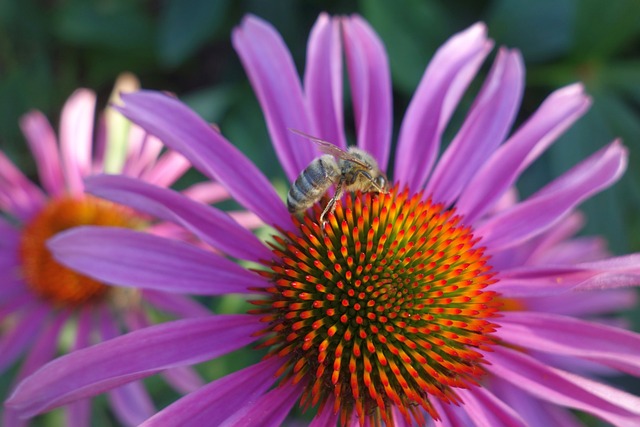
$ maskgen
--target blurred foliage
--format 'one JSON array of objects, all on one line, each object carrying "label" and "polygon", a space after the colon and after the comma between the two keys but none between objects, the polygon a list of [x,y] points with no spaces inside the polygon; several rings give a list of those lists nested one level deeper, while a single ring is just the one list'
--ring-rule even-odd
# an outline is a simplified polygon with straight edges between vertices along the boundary
[{"label": "blurred foliage", "polygon": [[[0,3],[0,145],[25,171],[35,171],[18,126],[19,117],[30,109],[41,109],[56,124],[63,101],[79,86],[97,90],[103,106],[116,76],[124,70],[138,74],[144,87],[176,92],[207,120],[219,124],[225,135],[245,152],[270,177],[282,183],[284,178],[269,143],[265,125],[254,94],[231,46],[230,33],[246,13],[253,13],[266,19],[279,29],[299,68],[303,69],[307,34],[320,10],[335,14],[361,13],[372,24],[388,48],[394,84],[396,131],[411,96],[432,54],[450,35],[480,20],[485,21],[496,44],[521,49],[527,66],[527,85],[518,122],[526,119],[552,90],[572,82],[583,81],[595,101],[591,111],[527,172],[519,187],[524,196],[531,193],[617,136],[630,148],[630,169],[619,184],[583,205],[589,216],[587,232],[606,235],[615,254],[640,249],[640,154],[640,4],[639,0],[479,0],[397,0],[323,1],[265,0],[7,0]],[[256,356],[245,354],[229,356],[220,363],[203,364],[199,369],[210,380]],[[155,396],[162,405],[170,403],[172,395],[163,387]],[[61,415],[54,413],[42,418],[44,425],[59,425]],[[453,123],[459,123],[472,98],[466,97]],[[96,425],[110,426],[114,420],[105,415]],[[210,303],[222,309],[234,301],[216,301]],[[148,379],[149,384],[160,385],[158,379]],[[1,390],[6,390],[7,381],[0,381]]]}]

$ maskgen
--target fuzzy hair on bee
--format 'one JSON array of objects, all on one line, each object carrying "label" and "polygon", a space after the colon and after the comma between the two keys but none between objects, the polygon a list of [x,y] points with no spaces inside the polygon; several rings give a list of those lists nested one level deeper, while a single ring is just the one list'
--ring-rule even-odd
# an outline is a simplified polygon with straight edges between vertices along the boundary
[{"label": "fuzzy hair on bee", "polygon": [[300,174],[293,183],[287,197],[287,206],[290,213],[299,215],[321,199],[334,184],[336,187],[336,191],[323,210],[319,219],[324,227],[326,215],[333,212],[336,203],[346,191],[377,192],[388,193],[388,180],[385,174],[380,169],[375,159],[367,152],[356,147],[351,147],[346,151],[328,142],[294,129],[289,130],[306,138],[316,144],[323,155],[314,159]]}]

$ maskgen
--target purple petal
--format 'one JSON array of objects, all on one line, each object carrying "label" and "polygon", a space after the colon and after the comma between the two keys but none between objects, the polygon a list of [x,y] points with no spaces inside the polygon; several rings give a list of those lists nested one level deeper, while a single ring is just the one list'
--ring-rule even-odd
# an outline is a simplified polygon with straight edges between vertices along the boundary
[{"label": "purple petal", "polygon": [[339,417],[339,413],[334,413],[334,400],[333,396],[329,396],[331,397],[325,402],[324,407],[320,410],[318,412],[309,425],[309,427],[334,427],[337,425]]},{"label": "purple petal", "polygon": [[275,374],[282,362],[277,358],[270,358],[266,360],[221,378],[186,396],[164,409],[142,424],[141,427],[161,426],[166,427],[177,426],[184,427],[210,425],[218,426],[240,408],[255,401],[272,386],[275,381]]},{"label": "purple petal", "polygon": [[513,246],[545,231],[564,217],[578,204],[592,195],[608,187],[619,179],[626,168],[627,158],[626,149],[617,141],[599,151],[523,202],[494,216],[476,230],[477,235],[482,236],[482,244],[487,246],[491,251],[499,251]]},{"label": "purple petal", "polygon": [[164,379],[172,388],[180,393],[186,394],[191,393],[201,388],[205,383],[204,381],[194,369],[190,367],[185,366],[181,367],[178,367],[166,370],[161,374]]},{"label": "purple petal", "polygon": [[467,185],[470,179],[504,139],[514,120],[521,98],[524,80],[524,67],[520,53],[501,49],[494,63],[493,67],[460,130],[440,159],[426,187],[426,192],[436,201],[450,206]]},{"label": "purple petal", "polygon": [[5,212],[25,222],[29,220],[45,203],[45,197],[41,190],[26,177],[6,156],[1,150],[0,153],[0,210]]},{"label": "purple petal", "polygon": [[185,156],[198,170],[226,187],[231,195],[240,203],[257,214],[268,224],[281,226],[285,228],[290,227],[290,217],[282,201],[264,175],[236,148],[181,102],[161,93],[149,91],[141,91],[136,93],[122,95],[126,106],[120,109],[126,117],[161,139],[164,143]]},{"label": "purple petal", "polygon": [[71,268],[104,282],[120,286],[126,286],[170,292],[209,295],[217,295],[229,293],[246,293],[248,287],[264,286],[265,282],[256,274],[248,271],[232,261],[184,242],[162,238],[149,234],[121,228],[87,226],[75,228],[58,234],[48,242],[48,246],[57,261]]},{"label": "purple petal", "polygon": [[50,195],[60,195],[65,189],[65,184],[60,162],[60,157],[56,135],[46,117],[40,111],[31,111],[22,117],[20,121],[20,126],[25,136],[37,166],[41,185]]},{"label": "purple petal", "polygon": [[156,373],[165,369],[203,362],[243,347],[256,339],[253,334],[265,327],[252,315],[227,315],[173,321],[129,333],[91,347],[79,350],[52,361],[21,383],[7,402],[8,406],[20,411],[23,416],[30,416],[76,400],[100,393],[118,386]]},{"label": "purple petal", "polygon": [[279,427],[289,413],[294,404],[297,402],[302,392],[304,380],[295,385],[287,384],[283,384],[256,399],[255,401],[247,403],[229,418],[219,425],[222,427],[242,427],[246,426],[259,427]]},{"label": "purple petal", "polygon": [[193,317],[201,317],[210,315],[211,311],[193,299],[188,297],[177,294],[172,294],[151,290],[143,290],[143,297],[146,302],[151,304],[156,308],[177,316],[186,318]]},{"label": "purple petal", "polygon": [[606,314],[632,309],[636,304],[638,299],[637,292],[633,289],[618,289],[614,290],[606,290],[594,292],[566,292],[558,295],[527,298],[522,300],[528,311],[532,311],[567,315],[578,317],[582,317]]},{"label": "purple petal", "polygon": [[537,399],[533,399],[525,392],[498,378],[494,377],[491,380],[491,387],[492,391],[518,413],[526,422],[530,426],[584,427],[584,425],[566,409],[559,407]]},{"label": "purple petal", "polygon": [[262,260],[271,258],[271,252],[256,236],[233,220],[229,215],[215,208],[187,198],[175,191],[155,186],[136,179],[123,176],[101,175],[86,179],[87,191],[106,199],[122,204],[164,220],[180,224],[208,244],[234,257],[258,262]]},{"label": "purple petal", "polygon": [[15,323],[7,333],[4,333],[0,339],[0,371],[2,371],[15,361],[35,339],[42,327],[51,311],[45,304],[40,304],[32,310],[22,315]]},{"label": "purple petal", "polygon": [[66,415],[67,425],[75,427],[91,427],[91,399],[83,399],[71,403],[64,408]]},{"label": "purple petal", "polygon": [[133,427],[137,426],[156,412],[149,396],[144,387],[140,381],[136,381],[116,388],[108,393],[109,400],[110,404],[119,420],[125,425]]},{"label": "purple petal", "polygon": [[96,95],[92,91],[85,89],[78,89],[71,96],[65,104],[61,114],[60,127],[60,142],[62,158],[67,185],[72,194],[80,194],[83,190],[82,178],[91,172],[91,158],[93,138],[93,129]]},{"label": "purple petal", "polygon": [[481,387],[473,387],[469,389],[460,389],[456,391],[464,403],[463,407],[469,415],[477,427],[492,427],[496,426],[511,427],[524,427],[527,425],[513,409],[486,389]]},{"label": "purple petal", "polygon": [[391,81],[388,59],[383,44],[370,26],[358,15],[342,19],[342,24],[348,72],[354,107],[358,146],[373,155],[382,170],[386,170],[388,165],[392,126],[392,104]]},{"label": "purple petal", "polygon": [[502,326],[498,331],[498,335],[511,344],[543,352],[575,357],[597,362],[636,376],[640,376],[640,335],[624,330],[563,316],[544,313],[504,312],[498,322]]},{"label": "purple petal", "polygon": [[470,181],[468,186],[462,193],[456,204],[457,212],[465,216],[466,223],[472,223],[489,209],[507,189],[511,188],[522,171],[547,149],[550,144],[579,118],[589,108],[590,100],[584,93],[582,85],[575,84],[556,91],[547,98],[532,117],[506,142],[485,163]]},{"label": "purple petal", "polygon": [[321,13],[312,29],[307,46],[307,54],[304,81],[305,94],[307,98],[312,124],[313,135],[330,142],[341,148],[346,150],[346,142],[344,134],[343,103],[343,83],[342,52],[340,36],[340,24],[338,19],[331,19],[327,13]]},{"label": "purple petal", "polygon": [[468,29],[450,38],[436,53],[427,68],[406,113],[400,129],[397,154],[394,171],[396,180],[413,188],[421,188],[430,172],[439,149],[442,134],[462,94],[475,75],[482,62],[491,49],[493,43],[486,38],[486,27],[482,24],[476,24]]},{"label": "purple petal", "polygon": [[484,354],[486,359],[490,364],[487,368],[490,372],[534,396],[554,404],[584,411],[595,415],[617,426],[636,426],[640,421],[640,398],[603,384],[546,366],[527,355],[504,347],[496,346],[493,352]]},{"label": "purple petal", "polygon": [[315,157],[314,146],[309,143],[301,143],[288,128],[296,129],[307,132],[311,131],[310,124],[300,82],[291,56],[281,37],[270,24],[254,16],[247,16],[243,20],[242,24],[233,31],[232,41],[262,107],[266,122],[276,153],[289,180],[293,181],[298,175]]}]

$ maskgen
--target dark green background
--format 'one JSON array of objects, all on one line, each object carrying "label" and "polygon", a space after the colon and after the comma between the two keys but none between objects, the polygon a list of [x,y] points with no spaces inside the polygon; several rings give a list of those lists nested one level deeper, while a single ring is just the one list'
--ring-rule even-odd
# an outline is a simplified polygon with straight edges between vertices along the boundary
[{"label": "dark green background", "polygon": [[[490,36],[498,43],[521,49],[527,66],[527,85],[518,122],[530,115],[545,96],[558,87],[576,81],[584,82],[595,103],[590,112],[526,173],[518,186],[526,196],[617,136],[622,138],[630,150],[629,171],[614,188],[597,196],[582,206],[588,215],[587,233],[607,236],[614,254],[640,250],[640,59],[640,0],[469,0],[457,1],[417,0],[305,1],[283,0],[169,0],[161,1],[115,0],[88,1],[0,0],[0,148],[31,175],[35,169],[17,125],[19,117],[32,108],[43,110],[56,126],[63,101],[78,87],[87,87],[98,91],[102,110],[117,74],[128,70],[140,77],[143,87],[174,91],[209,121],[218,123],[226,136],[236,144],[274,180],[286,184],[268,140],[261,112],[230,42],[230,32],[246,13],[253,13],[275,24],[289,46],[299,69],[303,68],[307,34],[320,11],[336,14],[358,13],[365,16],[383,39],[390,58],[394,86],[395,130],[426,65],[436,48],[452,34],[479,20],[487,22]],[[222,364],[208,364],[201,369],[208,378],[217,377],[244,364],[235,357]],[[450,138],[478,86],[476,81],[448,133]],[[99,407],[96,425],[112,425],[109,414]],[[62,421],[54,414],[37,421],[43,425],[57,425]],[[173,398],[163,387],[155,394],[164,405]],[[622,380],[627,388],[640,393],[637,379]],[[638,330],[640,316],[637,310],[628,315]],[[0,391],[7,388],[8,374],[0,382]],[[212,302],[221,305],[238,304],[230,300]],[[149,385],[161,384],[152,378]]]}]

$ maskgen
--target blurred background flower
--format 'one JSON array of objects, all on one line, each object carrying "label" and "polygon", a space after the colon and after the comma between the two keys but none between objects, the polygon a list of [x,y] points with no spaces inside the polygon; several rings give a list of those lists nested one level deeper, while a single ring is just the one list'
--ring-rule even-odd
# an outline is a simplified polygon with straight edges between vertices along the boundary
[{"label": "blurred background flower", "polygon": [[[630,168],[618,184],[582,205],[587,217],[585,233],[604,235],[613,254],[640,250],[640,170],[635,161],[640,145],[640,3],[635,0],[612,0],[605,5],[597,0],[464,0],[453,2],[438,0],[350,0],[346,1],[244,0],[143,0],[45,1],[0,2],[0,147],[23,170],[35,176],[36,166],[28,153],[18,126],[19,117],[33,108],[41,110],[55,123],[64,100],[78,87],[88,87],[98,91],[100,105],[104,105],[116,76],[125,69],[140,75],[144,87],[176,92],[206,120],[219,124],[227,138],[235,142],[285,193],[289,185],[269,144],[264,118],[230,42],[231,30],[248,11],[268,20],[280,31],[300,70],[304,62],[307,32],[321,10],[334,14],[358,12],[371,23],[388,47],[393,80],[395,137],[401,117],[429,59],[447,37],[479,20],[485,21],[496,44],[521,49],[527,69],[527,82],[518,122],[529,116],[553,89],[580,80],[594,100],[592,109],[525,174],[518,187],[523,198],[600,147],[602,142],[621,137],[630,150]],[[237,354],[200,369],[211,380],[248,363]],[[468,92],[444,139],[450,141],[480,85]],[[220,300],[205,300],[220,313],[242,311],[240,300],[230,297]],[[613,381],[640,395],[640,383],[621,376]],[[160,404],[172,401],[172,392],[154,387]],[[640,310],[629,311],[629,318],[637,331],[640,324]],[[96,426],[118,425],[108,416],[96,417]],[[0,394],[5,395],[11,379],[4,375],[0,380]],[[177,185],[184,188],[200,178],[190,174]],[[44,425],[56,425],[56,414],[39,421]],[[353,119],[347,116],[344,122],[351,126]],[[237,206],[230,202],[224,207],[233,209]]]}]

